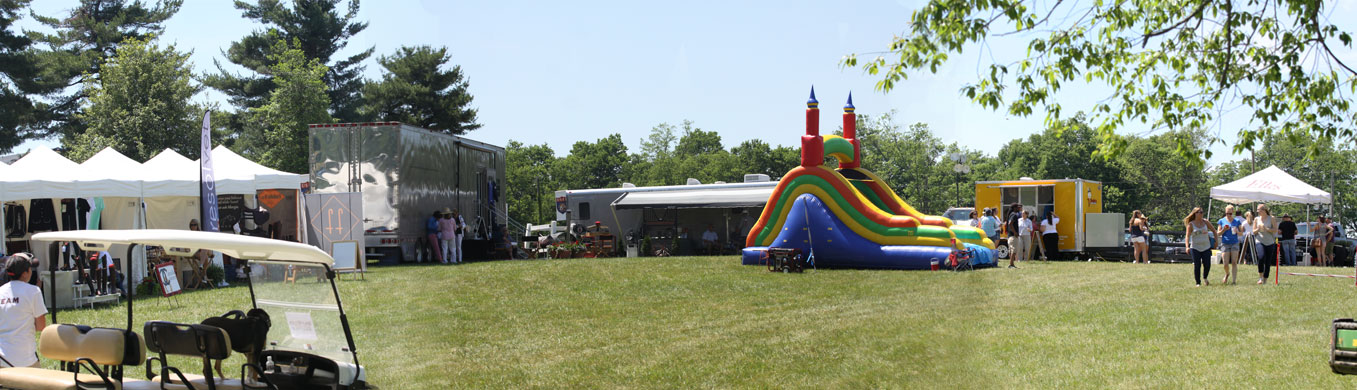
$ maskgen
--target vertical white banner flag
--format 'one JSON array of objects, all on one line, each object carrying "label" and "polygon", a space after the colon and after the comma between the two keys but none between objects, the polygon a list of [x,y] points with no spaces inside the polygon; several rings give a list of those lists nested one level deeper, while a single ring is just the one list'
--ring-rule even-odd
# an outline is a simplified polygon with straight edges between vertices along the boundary
[{"label": "vertical white banner flag", "polygon": [[201,213],[202,218],[201,231],[219,232],[217,199],[215,191],[215,183],[211,153],[212,148],[210,134],[210,110],[204,116],[201,130],[200,175],[200,191],[202,212]]}]

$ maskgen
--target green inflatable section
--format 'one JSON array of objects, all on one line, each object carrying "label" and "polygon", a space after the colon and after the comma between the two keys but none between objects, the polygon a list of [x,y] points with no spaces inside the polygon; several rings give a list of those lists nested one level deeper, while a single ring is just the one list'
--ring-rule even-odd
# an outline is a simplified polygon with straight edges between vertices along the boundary
[{"label": "green inflatable section", "polygon": [[849,180],[856,190],[861,193],[880,209],[884,211],[890,212],[892,209],[872,190],[868,184],[862,181],[853,180]]},{"label": "green inflatable section", "polygon": [[850,157],[854,156],[854,149],[852,144],[847,139],[841,138],[829,138],[824,141],[824,154],[827,156],[834,153],[840,153]]},{"label": "green inflatable section", "polygon": [[[808,184],[823,189],[832,199],[824,201],[832,201],[847,213],[849,217],[868,230],[884,236],[916,236],[949,239],[954,235],[949,229],[935,226],[921,226],[912,228],[900,227],[885,227],[872,220],[855,208],[829,183],[824,179],[812,174],[802,174],[791,180],[778,197],[771,215],[782,216],[784,212],[783,208],[787,199],[792,196],[791,192],[799,186]],[[757,242],[764,242],[769,236],[774,234],[775,227],[771,222],[763,228],[756,237]]]}]

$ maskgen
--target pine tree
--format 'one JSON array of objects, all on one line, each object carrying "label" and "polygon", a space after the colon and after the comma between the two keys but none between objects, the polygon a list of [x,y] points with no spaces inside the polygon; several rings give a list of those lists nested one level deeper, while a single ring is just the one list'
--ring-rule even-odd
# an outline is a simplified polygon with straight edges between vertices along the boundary
[{"label": "pine tree", "polygon": [[467,90],[468,84],[464,78],[460,66],[452,65],[446,48],[435,49],[428,46],[402,47],[393,55],[380,57],[378,61],[386,70],[382,81],[368,84],[364,89],[367,102],[364,111],[371,117],[384,121],[397,121],[451,134],[460,134],[482,127],[476,120],[477,110],[469,107],[473,97]]},{"label": "pine tree", "polygon": [[235,7],[243,11],[243,16],[264,25],[265,29],[253,32],[230,46],[226,54],[228,60],[249,70],[252,74],[231,74],[218,65],[219,73],[205,76],[204,83],[226,94],[233,105],[243,109],[255,108],[266,104],[271,92],[277,87],[267,70],[277,63],[274,47],[278,37],[288,42],[297,42],[297,48],[308,59],[313,59],[328,67],[323,80],[327,88],[330,114],[344,121],[358,121],[363,81],[360,77],[364,67],[359,64],[372,55],[372,48],[344,59],[331,60],[336,53],[346,47],[348,40],[365,29],[368,23],[354,21],[359,9],[359,0],[349,0],[346,13],[340,14],[339,0],[294,0],[289,8],[277,0],[258,0],[254,4],[244,1],[235,1]]},{"label": "pine tree", "polygon": [[[46,45],[46,50],[35,50],[30,53],[40,65],[40,72],[35,79],[48,84],[43,87],[52,92],[38,94],[53,96],[44,106],[43,118],[50,124],[45,130],[35,131],[34,136],[43,137],[54,134],[73,136],[84,132],[88,124],[80,120],[79,111],[87,101],[89,80],[100,78],[102,66],[115,56],[120,46],[130,40],[144,40],[163,31],[163,22],[177,13],[183,0],[158,0],[154,7],[148,7],[139,0],[81,0],[79,5],[63,18],[34,15],[37,21],[55,30],[54,34],[35,34],[37,41]],[[73,92],[62,94],[61,89],[78,86]]]},{"label": "pine tree", "polygon": [[35,137],[36,123],[40,122],[38,112],[42,107],[28,98],[27,93],[38,92],[52,89],[42,85],[36,76],[39,70],[28,50],[32,42],[29,38],[12,30],[14,23],[21,18],[21,11],[28,6],[29,0],[0,0],[0,77],[0,107],[0,112],[6,113],[0,116],[0,151],[8,151],[26,139]]}]

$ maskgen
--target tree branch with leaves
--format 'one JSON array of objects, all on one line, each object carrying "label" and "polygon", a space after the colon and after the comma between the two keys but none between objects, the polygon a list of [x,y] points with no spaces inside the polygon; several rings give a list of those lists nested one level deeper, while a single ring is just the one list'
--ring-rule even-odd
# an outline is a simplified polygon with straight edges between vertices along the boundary
[{"label": "tree branch with leaves", "polygon": [[[1107,99],[1074,107],[1088,113],[1101,140],[1099,152],[1113,157],[1127,146],[1118,132],[1132,126],[1145,126],[1152,130],[1203,130],[1219,124],[1223,112],[1239,109],[1251,111],[1249,127],[1239,130],[1234,152],[1250,151],[1257,141],[1271,133],[1304,134],[1317,139],[1357,139],[1354,128],[1357,118],[1348,96],[1357,91],[1357,74],[1332,48],[1351,48],[1351,34],[1326,20],[1336,3],[1316,0],[1130,0],[1069,3],[1014,0],[933,0],[911,15],[907,34],[892,38],[887,50],[862,61],[856,53],[842,59],[843,66],[857,67],[879,78],[876,89],[889,92],[915,72],[935,72],[952,56],[1001,34],[1027,38],[1026,56],[1005,62],[996,59],[983,66],[975,81],[961,87],[961,93],[983,107],[1025,117],[1043,109],[1048,126],[1059,122],[1067,108],[1055,96],[1068,86],[1080,82],[1112,90]],[[1215,133],[1205,145],[1181,144],[1177,153],[1202,159],[1211,157],[1207,145],[1225,142]]]}]

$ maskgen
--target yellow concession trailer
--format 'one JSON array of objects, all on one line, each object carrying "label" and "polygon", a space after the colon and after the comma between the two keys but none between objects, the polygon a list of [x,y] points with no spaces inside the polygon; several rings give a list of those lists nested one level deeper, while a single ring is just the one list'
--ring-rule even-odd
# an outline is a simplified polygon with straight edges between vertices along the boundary
[{"label": "yellow concession trailer", "polygon": [[[1005,219],[1009,206],[1015,203],[1021,204],[1025,210],[1039,218],[1033,229],[1039,229],[1040,221],[1051,211],[1060,219],[1057,225],[1060,251],[1082,253],[1094,248],[1120,248],[1123,240],[1124,218],[1120,213],[1103,213],[1102,184],[1097,181],[1078,179],[1047,180],[983,181],[976,183],[976,210],[990,208],[1001,210],[995,213],[1001,220]],[[1006,257],[1007,250],[1000,250],[1001,257]]]}]

